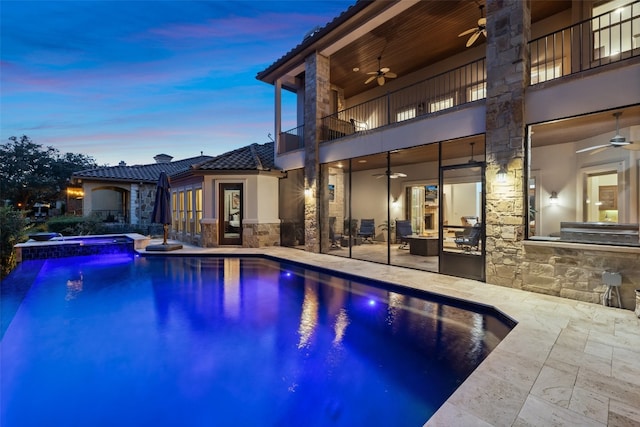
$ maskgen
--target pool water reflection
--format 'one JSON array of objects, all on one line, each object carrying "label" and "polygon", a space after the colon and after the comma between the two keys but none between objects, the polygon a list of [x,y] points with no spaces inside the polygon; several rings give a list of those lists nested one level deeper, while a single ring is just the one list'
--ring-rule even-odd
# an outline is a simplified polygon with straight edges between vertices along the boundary
[{"label": "pool water reflection", "polygon": [[285,426],[422,425],[511,329],[512,324],[485,308],[476,313],[438,300],[425,300],[419,292],[406,293],[395,287],[380,287],[262,258],[151,257],[139,258],[124,254],[105,257],[80,257],[45,261],[6,329],[2,342],[2,366],[1,425],[73,425],[236,426],[240,425]]}]

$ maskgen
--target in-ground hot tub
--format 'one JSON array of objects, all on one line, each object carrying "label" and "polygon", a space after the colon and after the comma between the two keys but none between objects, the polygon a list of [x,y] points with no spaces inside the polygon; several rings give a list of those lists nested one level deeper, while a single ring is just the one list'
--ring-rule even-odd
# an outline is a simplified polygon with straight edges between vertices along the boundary
[{"label": "in-ground hot tub", "polygon": [[29,241],[15,246],[17,261],[67,257],[74,256],[107,254],[128,252],[132,252],[136,249],[143,249],[149,242],[149,238],[138,234],[133,233],[131,234],[117,234],[82,236],[54,237],[47,240],[34,239],[32,235]]}]

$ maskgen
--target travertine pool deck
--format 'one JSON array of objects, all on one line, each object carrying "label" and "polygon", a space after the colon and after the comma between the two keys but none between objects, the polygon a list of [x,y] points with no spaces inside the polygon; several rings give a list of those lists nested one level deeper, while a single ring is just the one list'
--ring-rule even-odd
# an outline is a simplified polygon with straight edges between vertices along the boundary
[{"label": "travertine pool deck", "polygon": [[518,322],[516,327],[428,421],[425,426],[640,426],[640,319],[631,311],[486,284],[477,281],[328,255],[315,254],[288,248],[274,247],[258,249],[228,248],[207,249],[185,245],[183,249],[164,253],[161,255],[208,254],[262,254],[385,281],[493,306]]}]

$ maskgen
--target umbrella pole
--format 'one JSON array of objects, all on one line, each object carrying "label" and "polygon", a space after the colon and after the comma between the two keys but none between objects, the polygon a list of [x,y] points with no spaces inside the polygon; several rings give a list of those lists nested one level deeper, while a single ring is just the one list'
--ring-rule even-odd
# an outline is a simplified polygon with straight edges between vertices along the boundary
[{"label": "umbrella pole", "polygon": [[167,245],[168,229],[168,224],[164,224],[163,226],[164,230],[164,236],[163,245]]}]

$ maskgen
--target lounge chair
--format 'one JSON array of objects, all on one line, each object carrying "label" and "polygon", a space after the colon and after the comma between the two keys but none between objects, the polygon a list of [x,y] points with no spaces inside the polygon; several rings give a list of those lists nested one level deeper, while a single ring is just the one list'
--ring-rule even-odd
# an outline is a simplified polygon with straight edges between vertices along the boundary
[{"label": "lounge chair", "polygon": [[409,220],[396,220],[396,241],[400,243],[399,249],[408,249],[409,241],[407,237],[413,234],[411,223]]},{"label": "lounge chair", "polygon": [[482,223],[476,222],[473,227],[468,228],[460,235],[455,238],[454,241],[457,247],[465,251],[478,250],[482,233]]},{"label": "lounge chair", "polygon": [[341,249],[341,247],[338,243],[337,238],[335,234],[335,229],[336,217],[329,217],[329,230],[330,248],[333,249]]},{"label": "lounge chair", "polygon": [[375,219],[361,219],[360,225],[360,229],[358,231],[357,235],[363,239],[363,243],[365,242],[374,243],[373,239],[375,238]]}]

